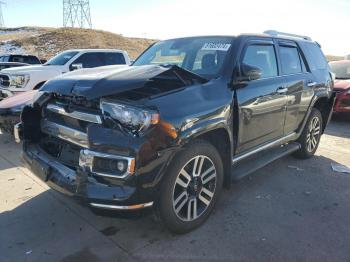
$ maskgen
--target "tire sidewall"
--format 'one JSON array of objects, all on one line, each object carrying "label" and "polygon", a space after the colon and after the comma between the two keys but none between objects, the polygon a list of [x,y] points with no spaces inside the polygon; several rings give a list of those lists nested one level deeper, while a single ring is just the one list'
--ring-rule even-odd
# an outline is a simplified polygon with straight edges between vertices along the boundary
[{"label": "tire sidewall", "polygon": [[[301,136],[299,139],[300,145],[301,143],[301,148],[297,155],[298,156],[302,158],[309,158],[313,156],[317,150],[319,145],[322,133],[323,127],[323,121],[322,116],[319,110],[315,108],[313,108],[311,113],[307,122],[306,126],[305,126]],[[317,142],[317,144],[315,148],[312,152],[309,152],[307,149],[307,136],[309,131],[309,127],[311,122],[315,117],[318,117],[320,122],[320,133],[319,138]]]}]

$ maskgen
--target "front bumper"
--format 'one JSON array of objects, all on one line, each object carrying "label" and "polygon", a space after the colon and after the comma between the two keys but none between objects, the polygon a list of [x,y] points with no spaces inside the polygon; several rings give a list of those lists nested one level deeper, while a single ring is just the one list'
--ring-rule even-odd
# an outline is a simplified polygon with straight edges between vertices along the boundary
[{"label": "front bumper", "polygon": [[[37,145],[24,142],[22,156],[22,160],[31,171],[39,178],[55,190],[79,200],[90,207],[103,209],[116,210],[136,210],[151,207],[154,201],[150,199],[145,202],[140,199],[137,186],[132,186],[103,183],[91,175],[88,171],[78,167],[77,170],[73,170],[62,164],[45,152]],[[18,136],[20,131],[16,128],[15,132]]]},{"label": "front bumper", "polygon": [[0,101],[5,99],[14,95],[15,93],[6,89],[4,89],[0,88]]}]

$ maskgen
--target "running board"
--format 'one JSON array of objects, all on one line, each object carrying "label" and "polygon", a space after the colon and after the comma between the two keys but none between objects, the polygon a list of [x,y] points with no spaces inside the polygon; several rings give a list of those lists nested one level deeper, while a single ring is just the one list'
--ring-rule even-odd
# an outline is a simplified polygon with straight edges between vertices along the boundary
[{"label": "running board", "polygon": [[243,160],[234,163],[232,169],[232,181],[236,181],[248,175],[269,164],[275,161],[300,149],[301,145],[296,142],[291,142],[291,143],[281,146],[264,150],[258,153],[248,157]]}]

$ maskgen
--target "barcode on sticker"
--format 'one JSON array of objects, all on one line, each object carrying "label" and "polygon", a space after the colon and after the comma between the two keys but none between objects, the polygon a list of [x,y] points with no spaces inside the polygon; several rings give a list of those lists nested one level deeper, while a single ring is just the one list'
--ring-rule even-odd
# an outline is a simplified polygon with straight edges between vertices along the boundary
[{"label": "barcode on sticker", "polygon": [[224,51],[228,51],[231,46],[231,44],[219,43],[205,43],[202,48],[202,50],[209,50]]}]

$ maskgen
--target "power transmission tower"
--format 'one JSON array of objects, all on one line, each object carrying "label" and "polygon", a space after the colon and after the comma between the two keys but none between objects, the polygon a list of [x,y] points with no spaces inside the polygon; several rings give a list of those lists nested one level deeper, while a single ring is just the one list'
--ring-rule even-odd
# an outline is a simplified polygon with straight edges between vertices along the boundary
[{"label": "power transmission tower", "polygon": [[63,26],[66,27],[76,27],[76,25],[81,28],[84,28],[86,24],[89,28],[92,28],[92,26],[90,8],[89,0],[63,0]]},{"label": "power transmission tower", "polygon": [[5,5],[6,5],[6,3],[2,1],[0,1],[0,28],[4,28],[5,26],[3,14],[3,11],[2,6]]}]

